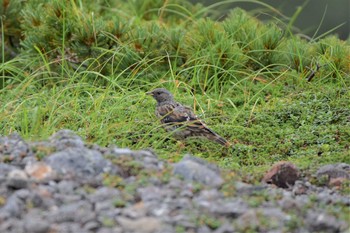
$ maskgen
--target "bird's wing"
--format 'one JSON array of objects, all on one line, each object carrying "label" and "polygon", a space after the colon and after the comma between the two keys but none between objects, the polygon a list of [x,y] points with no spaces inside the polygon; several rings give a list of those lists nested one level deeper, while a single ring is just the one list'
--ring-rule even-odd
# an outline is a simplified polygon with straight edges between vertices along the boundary
[{"label": "bird's wing", "polygon": [[211,131],[193,112],[191,108],[187,107],[184,106],[178,103],[168,103],[170,104],[163,105],[159,107],[158,108],[158,113],[162,123],[165,124],[170,124],[174,126],[180,127],[185,126],[193,128],[196,132],[196,128],[198,130],[208,129],[206,130]]},{"label": "bird's wing", "polygon": [[175,102],[173,103],[169,103],[158,106],[156,112],[159,118],[161,119],[162,123],[184,123],[190,121],[194,121],[198,120],[197,118],[190,108],[182,106],[181,104]]},{"label": "bird's wing", "polygon": [[183,129],[183,137],[192,136],[202,136],[206,137],[211,140],[213,140],[223,145],[227,145],[228,143],[227,141],[205,125],[193,112],[190,108],[174,102],[175,103],[170,103],[162,105],[157,107],[157,111],[156,112],[162,123],[167,129],[172,131],[181,128]]}]

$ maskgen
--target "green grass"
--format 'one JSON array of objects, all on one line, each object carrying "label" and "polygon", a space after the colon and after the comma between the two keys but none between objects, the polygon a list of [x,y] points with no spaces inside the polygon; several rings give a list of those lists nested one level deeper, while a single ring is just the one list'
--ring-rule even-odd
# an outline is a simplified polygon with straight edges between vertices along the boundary
[{"label": "green grass", "polygon": [[[128,147],[133,149],[152,148],[163,158],[175,161],[186,153],[193,154],[217,163],[222,167],[249,171],[259,169],[263,170],[273,163],[282,160],[292,161],[303,168],[317,167],[323,164],[339,162],[350,162],[349,150],[350,142],[350,108],[350,97],[349,90],[335,82],[322,85],[307,84],[299,85],[280,80],[269,85],[247,79],[234,86],[227,84],[217,93],[200,93],[193,95],[187,86],[180,84],[178,88],[176,81],[160,82],[133,89],[120,89],[111,84],[105,87],[95,86],[91,83],[82,81],[74,83],[64,80],[40,88],[36,87],[34,80],[29,78],[19,84],[8,86],[1,90],[2,102],[0,123],[2,135],[17,131],[25,138],[33,140],[45,139],[58,130],[67,128],[75,131],[89,142],[104,145],[115,144],[121,147]],[[235,150],[231,151],[208,141],[195,139],[189,140],[182,146],[163,130],[154,114],[155,101],[145,94],[145,89],[152,89],[159,86],[165,86],[173,92],[177,100],[196,109],[196,113],[214,130],[235,144]],[[59,83],[68,82],[64,86]]]},{"label": "green grass", "polygon": [[[303,169],[314,170],[323,164],[342,162],[350,163],[350,112],[349,41],[341,41],[333,36],[306,41],[294,35],[291,30],[294,18],[284,24],[281,20],[277,20],[280,28],[273,22],[264,24],[240,9],[236,9],[221,23],[202,17],[213,9],[196,6],[185,8],[175,3],[163,5],[163,1],[140,1],[138,7],[125,3],[125,12],[116,14],[115,8],[96,8],[96,16],[89,13],[90,6],[62,5],[59,1],[52,1],[55,10],[47,12],[46,18],[39,11],[28,6],[22,11],[23,23],[21,29],[24,35],[16,57],[10,59],[4,48],[10,48],[6,38],[8,30],[2,29],[2,63],[0,67],[0,95],[1,99],[0,134],[5,135],[16,131],[26,139],[33,140],[45,139],[60,129],[72,129],[87,141],[105,146],[113,144],[134,149],[153,148],[161,158],[177,162],[184,154],[189,153],[216,163],[221,167],[235,170],[258,177],[273,163],[283,160],[291,161]],[[155,101],[144,93],[156,87],[164,87],[170,90],[178,101],[195,109],[196,114],[205,121],[207,125],[234,144],[234,151],[204,140],[192,139],[179,144],[170,134],[164,131],[154,114]],[[308,83],[307,78],[314,71],[315,77]],[[53,26],[56,30],[54,35],[50,30]]]}]

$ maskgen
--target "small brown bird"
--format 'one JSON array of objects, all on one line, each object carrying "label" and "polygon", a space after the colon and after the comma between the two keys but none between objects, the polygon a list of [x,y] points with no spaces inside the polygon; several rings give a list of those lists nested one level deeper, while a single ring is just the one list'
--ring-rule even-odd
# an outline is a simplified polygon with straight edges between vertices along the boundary
[{"label": "small brown bird", "polygon": [[157,102],[155,113],[167,131],[173,132],[174,137],[180,140],[185,139],[189,137],[203,137],[227,147],[231,145],[230,143],[205,125],[193,112],[190,108],[184,106],[179,103],[175,102],[172,94],[167,90],[163,88],[157,88],[150,92],[147,92],[147,94],[152,96]]}]

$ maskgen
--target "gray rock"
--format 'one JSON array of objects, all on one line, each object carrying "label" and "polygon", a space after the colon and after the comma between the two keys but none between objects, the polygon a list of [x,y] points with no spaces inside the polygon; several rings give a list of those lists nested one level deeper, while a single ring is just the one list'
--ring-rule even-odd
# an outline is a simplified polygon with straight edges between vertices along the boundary
[{"label": "gray rock", "polygon": [[195,203],[199,204],[201,202],[209,202],[209,203],[217,200],[222,199],[224,198],[223,194],[216,189],[211,189],[209,190],[202,190],[194,199]]},{"label": "gray rock", "polygon": [[268,208],[259,208],[258,211],[261,215],[262,214],[267,220],[268,218],[271,226],[271,228],[275,228],[280,229],[284,227],[285,223],[291,220],[291,219],[290,215],[281,210],[279,207],[275,206]]},{"label": "gray rock", "polygon": [[96,230],[102,225],[97,221],[91,220],[93,221],[90,221],[85,224],[84,225],[84,230],[95,232],[96,232]]},{"label": "gray rock", "polygon": [[203,226],[199,226],[197,230],[197,233],[211,233],[212,232],[210,228],[208,226],[204,225]]},{"label": "gray rock", "polygon": [[24,220],[24,226],[25,232],[30,233],[47,233],[50,227],[49,223],[46,220],[39,216],[32,213],[31,214],[27,214]]},{"label": "gray rock", "polygon": [[213,165],[209,164],[203,160],[187,155],[179,162],[174,165],[173,172],[175,175],[179,175],[183,176],[185,180],[193,181],[197,182],[213,187],[219,187],[223,184],[223,180],[220,175],[218,168]]},{"label": "gray rock", "polygon": [[137,189],[139,195],[142,200],[142,201],[147,202],[156,201],[160,201],[164,199],[168,194],[168,193],[166,190],[159,187],[153,186],[149,186],[147,187],[142,187]]},{"label": "gray rock", "polygon": [[95,203],[94,210],[98,213],[105,213],[110,210],[115,209],[115,206],[112,200],[107,200],[103,201],[100,201]]},{"label": "gray rock", "polygon": [[50,232],[65,233],[91,233],[91,231],[85,230],[80,223],[72,222],[64,222],[66,223],[57,224],[53,224],[51,227]]},{"label": "gray rock", "polygon": [[225,200],[217,201],[213,203],[209,206],[209,211],[215,214],[227,216],[234,218],[235,218],[246,212],[248,209],[248,205],[244,202],[242,200],[236,199],[234,200]]},{"label": "gray rock", "polygon": [[31,194],[30,190],[26,189],[22,189],[17,191],[13,194],[15,195],[23,201],[25,201],[29,198],[31,197],[32,193]]},{"label": "gray rock", "polygon": [[235,199],[224,199],[220,193],[215,190],[207,191],[205,190],[197,197],[194,198],[193,202],[203,210],[218,215],[222,215],[230,217],[235,218],[242,214],[248,210],[248,208],[247,204],[240,199],[239,198]]},{"label": "gray rock", "polygon": [[307,194],[309,191],[309,186],[306,182],[298,180],[299,181],[296,181],[293,187],[292,192],[295,195],[300,195]]},{"label": "gray rock", "polygon": [[276,206],[271,208],[264,208],[250,209],[243,214],[237,218],[234,225],[236,232],[240,232],[249,230],[255,232],[253,231],[262,232],[282,232],[285,230],[282,230],[287,222],[290,221],[290,217],[278,208]]},{"label": "gray rock", "polygon": [[73,147],[69,147],[64,150],[57,152],[45,158],[45,162],[49,165],[60,175],[64,177],[69,177],[71,178],[76,177],[85,180],[92,180],[100,175],[105,172],[117,173],[117,168],[111,164],[111,162],[103,158],[100,152],[94,150],[90,150],[85,148]]},{"label": "gray rock", "polygon": [[27,156],[32,156],[33,154],[28,144],[21,138],[19,134],[15,133],[14,133],[6,137],[0,137],[0,162],[4,160],[4,158],[11,161],[11,164],[14,165],[21,166],[22,164],[22,160]]},{"label": "gray rock", "polygon": [[82,196],[78,194],[66,194],[54,193],[53,196],[56,202],[66,204],[75,203],[81,200],[82,200]]},{"label": "gray rock", "polygon": [[[218,167],[199,158],[188,156],[173,166],[173,176],[166,173],[169,171],[167,162],[159,160],[153,152],[145,150],[136,151],[112,147],[108,148],[85,145],[82,139],[70,131],[61,131],[51,137],[51,141],[29,143],[31,148],[34,144],[33,155],[43,147],[51,147],[47,150],[49,154],[40,162],[33,162],[37,156],[28,156],[32,151],[24,146],[28,143],[19,138],[5,139],[7,147],[0,143],[0,232],[13,233],[31,232],[130,233],[134,232],[175,233],[182,230],[189,233],[272,232],[344,232],[350,225],[336,217],[344,217],[344,213],[335,213],[350,206],[350,199],[337,189],[324,186],[316,186],[308,182],[308,177],[303,177],[296,181],[292,189],[280,189],[270,185],[259,185],[236,182],[228,183],[220,189],[223,182]],[[8,149],[27,152],[23,159],[20,154],[7,164],[1,163],[1,156]],[[119,186],[104,187],[101,182],[106,172],[112,180],[115,174]],[[349,171],[347,164],[339,164],[332,168],[342,170],[333,174],[343,175]],[[50,166],[53,175],[43,176],[39,171],[47,172],[46,165]],[[319,173],[328,175],[328,167],[323,167]],[[130,164],[136,168],[130,173]],[[172,177],[163,179],[162,174]],[[181,180],[178,175],[185,177]],[[15,145],[16,140],[21,142]],[[119,161],[118,165],[112,164]],[[326,210],[320,210],[326,206]],[[52,154],[52,149],[56,149]]]},{"label": "gray rock", "polygon": [[121,232],[123,230],[119,229],[120,231],[115,231],[114,229],[105,227],[102,227],[101,229],[100,227],[96,233],[120,233],[118,232],[123,233]]},{"label": "gray rock", "polygon": [[343,222],[339,220],[334,216],[329,215],[320,210],[318,211],[309,210],[306,217],[306,224],[308,228],[311,232],[341,232],[346,229],[346,224]]},{"label": "gray rock", "polygon": [[146,216],[147,210],[144,205],[143,202],[139,202],[139,203],[134,204],[136,205],[129,206],[123,209],[122,214],[124,216],[132,219],[136,219],[141,218]]},{"label": "gray rock", "polygon": [[28,184],[29,184],[29,180],[27,174],[22,170],[16,169],[9,172],[7,180],[7,186],[14,189],[22,189],[27,188]]},{"label": "gray rock", "polygon": [[131,219],[123,217],[118,217],[116,220],[122,227],[126,232],[131,232],[136,233],[140,232],[145,233],[152,233],[163,232],[162,229],[162,225],[160,221],[158,219],[150,217],[145,217],[137,219]]},{"label": "gray rock", "polygon": [[164,167],[163,162],[159,160],[155,154],[151,151],[147,150],[143,150],[133,151],[127,148],[122,148],[112,147],[103,154],[105,154],[110,156],[112,155],[116,157],[125,157],[123,156],[129,157],[136,161],[140,162],[140,164],[144,169],[159,170],[163,169]]},{"label": "gray rock", "polygon": [[21,219],[14,218],[12,219],[8,219],[7,221],[3,222],[1,222],[0,227],[0,232],[9,233],[26,233],[26,230],[25,232],[23,221],[19,220]]},{"label": "gray rock", "polygon": [[120,197],[120,195],[121,195],[119,190],[107,187],[102,187],[96,190],[96,191],[88,196],[88,198],[91,202],[96,203],[102,202],[108,200],[114,200]]},{"label": "gray rock", "polygon": [[52,212],[47,216],[48,220],[52,223],[74,222],[84,224],[95,219],[96,215],[93,211],[92,207],[93,206],[85,201],[79,201],[79,202],[67,204],[62,206],[58,209]]},{"label": "gray rock", "polygon": [[308,198],[295,198],[287,196],[283,196],[283,198],[282,199],[278,201],[279,205],[282,209],[283,211],[287,211],[292,209],[298,211],[296,210],[301,210],[307,203],[308,202]]},{"label": "gray rock", "polygon": [[327,176],[328,179],[337,178],[343,178],[350,179],[350,165],[345,163],[339,163],[337,164],[331,164],[320,167],[316,173],[316,175],[318,179],[322,179],[323,176]]},{"label": "gray rock", "polygon": [[76,187],[77,189],[78,185],[77,183],[70,180],[63,180],[61,181],[57,184],[57,186],[58,192],[62,194],[73,194]]},{"label": "gray rock", "polygon": [[55,146],[57,150],[63,150],[69,147],[82,148],[84,148],[84,144],[83,140],[72,131],[71,130],[63,129],[54,134],[50,137],[50,142],[51,142],[53,146]]},{"label": "gray rock", "polygon": [[253,185],[245,183],[238,181],[234,183],[235,189],[236,187],[236,192],[240,194],[241,195],[251,195],[257,193],[258,193],[267,189],[269,187],[266,185]]},{"label": "gray rock", "polygon": [[8,176],[9,173],[14,170],[19,169],[16,167],[8,164],[2,163],[0,163],[0,177],[4,177]]},{"label": "gray rock", "polygon": [[175,214],[168,216],[165,221],[166,222],[172,225],[180,226],[186,229],[195,229],[197,225],[196,221],[195,219],[190,217],[191,216],[199,216],[199,215],[198,211],[194,211],[190,213],[192,214],[186,213],[179,213],[175,215]]},{"label": "gray rock", "polygon": [[22,189],[12,194],[7,200],[5,204],[0,210],[0,212],[4,212],[8,214],[9,216],[14,217],[19,217],[22,215],[25,208],[25,201],[22,199],[26,199],[20,196],[23,195]]},{"label": "gray rock", "polygon": [[233,233],[238,231],[235,231],[233,225],[227,222],[223,224],[220,227],[214,231],[214,233]]}]

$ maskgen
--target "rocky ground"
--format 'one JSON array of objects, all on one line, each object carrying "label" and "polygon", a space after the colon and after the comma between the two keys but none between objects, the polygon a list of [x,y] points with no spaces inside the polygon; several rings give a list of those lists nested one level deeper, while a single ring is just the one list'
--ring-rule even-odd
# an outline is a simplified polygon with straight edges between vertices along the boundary
[{"label": "rocky ground", "polygon": [[158,159],[152,151],[145,150],[137,151],[114,147],[105,148],[94,145],[86,145],[80,137],[67,130],[62,130],[51,136],[48,141],[34,142],[27,142],[15,134],[0,139],[0,232],[15,233],[62,233],[88,233],[92,232],[103,233],[135,232],[150,233],[195,232],[199,233],[264,232],[350,232],[348,219],[350,200],[348,195],[350,174],[350,164],[332,164],[320,167],[314,176],[315,180],[301,174],[297,167],[290,163],[279,162],[266,173],[262,183],[255,185],[242,182],[229,171],[222,171],[214,165],[192,156],[185,156],[180,162],[173,164]]}]

